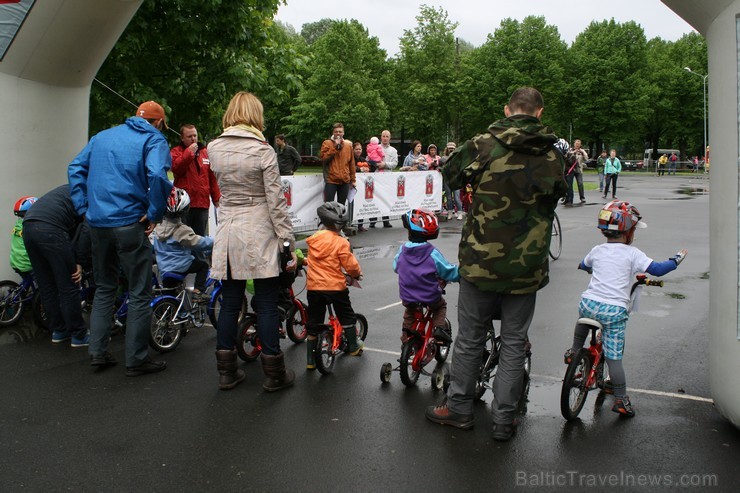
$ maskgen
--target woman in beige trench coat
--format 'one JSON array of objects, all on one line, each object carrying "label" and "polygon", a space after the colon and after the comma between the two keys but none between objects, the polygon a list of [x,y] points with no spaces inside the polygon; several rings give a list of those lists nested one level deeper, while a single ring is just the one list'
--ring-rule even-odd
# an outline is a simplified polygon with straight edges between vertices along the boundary
[{"label": "woman in beige trench coat", "polygon": [[236,346],[239,315],[247,279],[253,279],[255,291],[253,307],[257,313],[257,330],[262,346],[261,361],[266,378],[262,387],[268,391],[280,390],[293,384],[294,374],[292,370],[286,370],[279,342],[278,294],[279,290],[280,250],[284,242],[289,242],[293,261],[287,269],[292,270],[295,264],[293,231],[281,185],[279,171],[275,153],[262,134],[264,126],[263,107],[258,98],[251,93],[239,92],[232,99],[223,117],[224,132],[207,146],[211,167],[215,175],[222,195],[220,203],[219,220],[213,247],[211,277],[221,280],[223,298],[218,321],[216,354],[220,388],[224,390],[233,388],[245,378],[244,372],[238,368]]}]

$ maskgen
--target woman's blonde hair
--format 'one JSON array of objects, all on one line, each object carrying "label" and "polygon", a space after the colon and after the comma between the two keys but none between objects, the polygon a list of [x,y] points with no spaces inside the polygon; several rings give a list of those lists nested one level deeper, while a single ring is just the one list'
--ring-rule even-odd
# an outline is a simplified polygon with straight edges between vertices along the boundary
[{"label": "woman's blonde hair", "polygon": [[241,91],[234,95],[229,104],[223,117],[222,122],[223,128],[243,124],[252,126],[261,131],[264,130],[264,123],[263,106],[260,100],[253,94],[245,91]]}]

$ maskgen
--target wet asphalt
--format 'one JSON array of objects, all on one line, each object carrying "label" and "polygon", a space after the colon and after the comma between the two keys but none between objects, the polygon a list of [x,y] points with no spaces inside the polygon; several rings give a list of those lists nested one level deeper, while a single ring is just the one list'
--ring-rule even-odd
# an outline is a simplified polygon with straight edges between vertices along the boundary
[{"label": "wet asphalt", "polygon": [[[399,357],[402,307],[398,306],[396,277],[391,268],[392,258],[405,236],[398,222],[350,238],[365,272],[363,288],[350,291],[354,307],[369,319],[368,347],[361,358],[339,357],[333,376],[305,372],[305,346],[282,343],[288,365],[297,371],[294,388],[273,394],[263,392],[259,362],[242,364],[248,379],[231,392],[218,391],[214,357],[215,333],[210,326],[192,330],[175,352],[155,357],[167,360],[167,372],[127,379],[122,365],[102,371],[92,371],[85,350],[54,344],[28,320],[23,326],[0,329],[0,490],[5,491],[262,491],[278,492],[379,491],[515,491],[522,490],[619,491],[736,490],[739,483],[740,432],[718,414],[711,403],[708,379],[708,180],[698,177],[636,176],[620,176],[618,197],[635,202],[650,228],[638,231],[635,244],[658,261],[685,247],[690,254],[678,270],[665,277],[665,288],[645,289],[640,310],[629,321],[625,359],[628,389],[638,416],[626,420],[611,412],[612,397],[590,393],[578,422],[565,422],[559,410],[563,350],[570,345],[579,296],[588,283],[587,275],[575,269],[579,261],[601,238],[594,225],[601,198],[598,191],[588,191],[586,205],[558,210],[563,229],[562,257],[551,264],[551,284],[541,291],[529,336],[533,346],[532,382],[520,409],[520,425],[512,441],[502,443],[491,440],[490,390],[475,407],[475,427],[468,432],[434,424],[424,419],[424,408],[444,398],[423,375],[415,388],[404,387],[395,371],[389,384],[380,384],[380,366]],[[444,222],[436,245],[449,260],[455,261],[461,221]],[[447,287],[448,314],[456,331],[457,285]],[[114,337],[111,348],[118,361],[123,361],[123,337]]]}]

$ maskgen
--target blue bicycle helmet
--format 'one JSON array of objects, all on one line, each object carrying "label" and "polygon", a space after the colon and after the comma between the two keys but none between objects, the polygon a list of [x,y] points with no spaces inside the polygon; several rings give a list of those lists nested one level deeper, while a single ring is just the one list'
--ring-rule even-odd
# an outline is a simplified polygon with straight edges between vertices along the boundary
[{"label": "blue bicycle helmet", "polygon": [[17,200],[14,206],[14,214],[19,217],[24,217],[25,214],[30,208],[38,199],[33,196],[24,196]]}]

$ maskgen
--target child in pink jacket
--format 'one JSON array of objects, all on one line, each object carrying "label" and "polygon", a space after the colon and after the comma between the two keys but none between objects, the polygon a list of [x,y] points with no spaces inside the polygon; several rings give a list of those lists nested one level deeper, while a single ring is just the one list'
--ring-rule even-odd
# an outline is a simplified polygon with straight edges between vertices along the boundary
[{"label": "child in pink jacket", "polygon": [[378,164],[384,161],[384,157],[385,155],[382,147],[379,143],[379,139],[376,137],[372,137],[369,142],[366,149],[367,157],[367,161],[370,166],[370,171],[375,172]]}]

